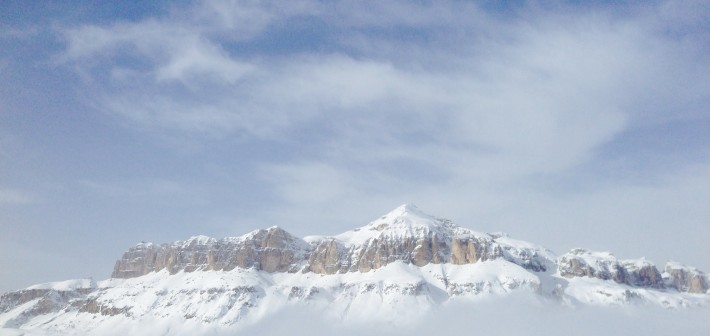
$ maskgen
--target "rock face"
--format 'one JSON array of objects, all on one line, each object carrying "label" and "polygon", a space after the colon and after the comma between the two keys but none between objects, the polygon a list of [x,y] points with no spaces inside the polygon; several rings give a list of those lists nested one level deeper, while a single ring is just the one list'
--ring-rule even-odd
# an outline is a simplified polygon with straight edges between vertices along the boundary
[{"label": "rock face", "polygon": [[505,258],[526,268],[536,271],[546,271],[545,264],[555,263],[547,259],[541,262],[537,260],[551,253],[541,248],[515,250],[517,257],[510,253],[503,254],[504,246],[496,242],[496,237],[455,226],[450,221],[426,215],[412,205],[404,205],[365,226],[334,237],[309,237],[300,239],[277,227],[255,231],[241,237],[216,240],[208,237],[198,236],[171,244],[156,245],[151,243],[141,243],[130,249],[116,262],[112,278],[131,278],[166,269],[172,274],[182,271],[189,272],[200,270],[230,270],[236,267],[253,268],[270,272],[312,272],[322,274],[330,274],[352,272],[365,272],[382,267],[396,261],[422,266],[432,263],[437,264],[449,263],[457,265],[468,264],[499,258]]},{"label": "rock face", "polygon": [[616,282],[633,286],[659,288],[664,288],[664,283],[663,278],[657,268],[651,263],[643,259],[637,260],[619,260],[609,252],[593,252],[583,249],[574,249],[568,253],[563,255],[559,258],[558,265],[560,275],[568,278],[575,277],[592,277],[604,280],[612,280]]},{"label": "rock face", "polygon": [[666,265],[663,276],[667,286],[677,289],[679,291],[693,293],[707,293],[710,286],[710,282],[707,274],[692,267],[688,267],[678,263],[671,262]]},{"label": "rock face", "polygon": [[637,287],[658,288],[673,288],[683,292],[706,293],[710,284],[707,275],[697,270],[670,263],[662,275],[655,265],[645,259],[633,260],[620,260],[610,253],[575,249],[559,257],[543,247],[512,239],[502,233],[486,234],[459,227],[447,220],[433,217],[422,212],[414,205],[405,204],[365,226],[331,237],[314,236],[301,239],[277,227],[254,231],[241,237],[224,238],[219,240],[203,236],[198,236],[171,244],[141,243],[130,249],[116,262],[112,278],[133,278],[165,269],[171,273],[218,270],[228,271],[237,268],[251,268],[268,272],[295,272],[325,274],[342,274],[350,272],[368,272],[398,261],[421,267],[430,264],[444,264],[463,265],[498,259],[509,261],[533,272],[556,272],[564,278],[589,277]]},{"label": "rock face", "polygon": [[400,261],[418,266],[423,266],[430,263],[439,264],[445,263],[458,264],[468,264],[493,259],[501,256],[498,248],[492,240],[478,237],[440,236],[435,233],[429,233],[422,237],[407,237],[397,240],[386,237],[369,239],[364,245],[348,245],[334,238],[325,239],[314,243],[312,250],[308,252],[307,267],[303,270],[323,274],[330,274],[352,272],[367,272],[371,270],[380,268],[395,261]]},{"label": "rock face", "polygon": [[198,270],[223,270],[228,271],[237,267],[244,268],[254,268],[270,272],[296,272],[310,246],[304,241],[275,226],[265,230],[258,230],[237,238],[226,238],[219,240],[202,236],[193,237],[186,241],[169,244],[156,245],[151,243],[141,243],[130,249],[117,261],[112,274],[112,278],[129,278],[141,276],[153,272],[165,269],[174,274],[180,271],[190,272]]}]

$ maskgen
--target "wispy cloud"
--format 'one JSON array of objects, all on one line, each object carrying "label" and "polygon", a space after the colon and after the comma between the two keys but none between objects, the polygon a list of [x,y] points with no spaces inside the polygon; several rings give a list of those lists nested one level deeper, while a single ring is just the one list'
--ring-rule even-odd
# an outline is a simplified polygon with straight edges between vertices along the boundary
[{"label": "wispy cloud", "polygon": [[[270,2],[205,1],[171,11],[163,17],[139,21],[61,28],[66,44],[61,63],[81,69],[95,81],[87,89],[94,105],[151,132],[183,135],[191,141],[246,139],[256,154],[250,165],[258,172],[250,176],[280,201],[280,210],[258,215],[277,222],[299,217],[304,224],[330,217],[317,209],[331,209],[334,217],[362,216],[362,212],[376,213],[406,201],[424,202],[433,211],[458,217],[507,222],[512,218],[540,224],[556,204],[566,204],[596,220],[610,221],[602,228],[611,228],[618,220],[593,213],[594,206],[584,207],[584,201],[606,206],[605,196],[623,201],[622,193],[633,192],[643,204],[626,214],[630,219],[654,202],[652,192],[596,175],[609,161],[647,148],[642,142],[614,154],[604,151],[632,132],[664,137],[653,126],[673,120],[706,120],[710,72],[706,32],[697,26],[704,16],[702,2],[694,3],[694,14],[684,18],[688,8],[675,2],[625,6],[622,14],[600,5],[578,8],[530,4],[492,9],[474,4],[444,1],[433,4],[390,2],[372,4],[295,2],[283,7]],[[683,182],[701,176],[680,159],[670,171],[656,172],[646,166],[648,182],[678,175]],[[653,190],[685,195],[669,201],[674,209],[684,209],[683,200],[695,191],[670,182]],[[296,150],[274,158],[264,151],[274,141]],[[314,43],[310,48],[279,49],[282,40]],[[563,227],[569,219],[559,214],[556,227]],[[621,166],[622,174],[634,174],[630,166]],[[565,188],[556,189],[554,184],[572,180]],[[581,189],[593,196],[575,198]],[[555,203],[570,196],[574,203]],[[293,33],[297,23],[307,27]],[[698,150],[685,147],[677,151]]]},{"label": "wispy cloud", "polygon": [[[422,24],[437,25],[445,34],[463,29],[469,36],[453,38],[442,46],[443,52],[431,51],[438,58],[421,54],[421,48],[436,45],[420,37],[396,50],[383,54],[366,48],[348,49],[356,38],[338,36],[342,51],[301,55],[280,55],[263,58],[240,55],[239,48],[225,49],[226,34],[242,35],[231,16],[246,12],[267,12],[248,36],[254,38],[276,20],[292,18],[303,11],[273,12],[266,7],[234,5],[227,10],[215,10],[216,22],[197,25],[181,16],[135,23],[121,23],[107,27],[85,26],[64,31],[69,44],[64,57],[68,60],[110,60],[115,73],[122,73],[101,94],[103,106],[134,121],[165,129],[224,134],[247,132],[252,135],[272,137],[281,132],[335,119],[372,136],[408,141],[397,126],[446,133],[446,141],[505,152],[528,161],[540,169],[566,168],[586,158],[594,147],[611,140],[637,112],[634,108],[652,91],[680,72],[690,74],[694,69],[687,60],[668,57],[676,44],[644,28],[653,17],[634,18],[618,23],[605,16],[572,17],[550,14],[519,23],[494,20],[472,6],[457,14],[447,5],[426,16],[416,14],[430,8],[399,4],[391,6],[405,32],[393,32],[393,37],[369,38],[370,43],[391,42]],[[363,12],[340,7],[332,15],[315,9],[306,12],[326,21],[345,16],[336,29],[373,29],[382,26],[386,20],[359,16]],[[458,22],[471,13],[496,24],[476,30],[441,22],[452,17]],[[219,6],[209,2],[198,7],[207,13]],[[115,57],[137,57],[137,62],[115,62]],[[348,141],[332,132],[328,141]],[[148,72],[141,71],[146,60]],[[669,96],[660,92],[655,98]]]}]

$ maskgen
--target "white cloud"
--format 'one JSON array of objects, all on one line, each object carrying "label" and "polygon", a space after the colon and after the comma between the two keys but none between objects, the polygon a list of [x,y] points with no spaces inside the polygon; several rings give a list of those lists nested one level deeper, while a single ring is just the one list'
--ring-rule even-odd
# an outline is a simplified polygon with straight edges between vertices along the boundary
[{"label": "white cloud", "polygon": [[[628,16],[592,9],[588,12],[531,8],[515,13],[517,20],[495,15],[472,5],[444,2],[428,5],[394,2],[375,4],[377,11],[359,4],[329,6],[312,2],[299,2],[282,9],[268,1],[251,3],[207,1],[157,20],[65,29],[68,45],[63,60],[100,78],[103,72],[90,68],[99,63],[115,75],[95,87],[96,105],[149,131],[185,135],[190,139],[247,138],[253,143],[280,142],[304,151],[262,161],[262,154],[251,163],[263,172],[256,177],[280,202],[280,210],[258,215],[277,223],[294,219],[303,225],[343,218],[367,220],[400,203],[414,201],[433,213],[514,227],[512,222],[529,222],[523,232],[553,216],[557,230],[569,219],[594,227],[594,221],[621,222],[612,218],[628,200],[623,196],[627,191],[640,196],[627,214],[630,219],[654,204],[657,193],[690,193],[680,181],[639,191],[619,180],[620,186],[609,186],[582,171],[587,167],[603,163],[606,155],[601,149],[629,130],[674,119],[707,118],[706,106],[710,76],[703,34],[688,28],[669,36],[667,31],[685,24],[677,6],[670,2],[651,8],[630,7]],[[267,50],[241,54],[241,43],[259,40],[270,28],[306,16],[327,25],[327,49],[277,53]],[[593,194],[578,199],[574,190],[553,190],[544,181],[566,178],[590,179],[578,183]],[[686,207],[697,218],[697,203],[665,197],[667,214]],[[683,180],[697,176],[684,170],[685,162],[677,162],[671,173]],[[666,220],[661,215],[644,217],[651,225],[662,226]],[[567,208],[577,210],[578,216],[567,217]]]},{"label": "white cloud", "polygon": [[[567,169],[589,158],[597,146],[609,141],[624,128],[630,113],[628,103],[646,85],[632,78],[642,76],[643,82],[650,82],[656,72],[666,79],[665,73],[656,71],[653,66],[659,61],[642,39],[650,39],[634,23],[610,24],[605,18],[582,17],[581,22],[550,16],[554,22],[525,24],[499,23],[494,27],[505,26],[501,37],[494,30],[473,32],[475,44],[453,47],[451,58],[439,60],[430,67],[414,69],[409,66],[418,55],[407,56],[408,51],[419,48],[415,43],[389,55],[389,59],[360,57],[332,53],[261,59],[240,59],[220,47],[214,31],[188,30],[182,20],[148,21],[102,28],[88,26],[68,31],[69,47],[66,54],[69,58],[91,57],[128,43],[137,49],[136,53],[152,61],[151,75],[125,78],[126,84],[104,94],[103,106],[138,123],[161,128],[222,135],[245,132],[250,135],[271,137],[310,124],[334,120],[353,128],[350,135],[367,132],[369,137],[402,142],[408,140],[406,131],[397,127],[410,127],[446,134],[442,141],[431,144],[447,150],[454,144],[493,151],[507,160],[519,162],[520,169],[555,171]],[[223,16],[240,13],[241,7],[232,3],[235,8],[217,11]],[[335,135],[327,140],[332,143],[353,142],[345,136]],[[177,90],[164,80],[179,80],[186,89]],[[358,19],[363,27],[379,23]],[[662,59],[669,66],[674,65],[672,60]],[[446,12],[441,18],[457,14]],[[232,27],[227,24],[209,28]],[[449,69],[447,61],[457,65]],[[277,13],[286,17],[294,13]],[[405,20],[402,25],[415,25]]]},{"label": "white cloud", "polygon": [[72,61],[80,62],[97,57],[106,57],[110,59],[121,56],[127,49],[147,59],[154,67],[151,72],[156,81],[179,81],[186,85],[192,80],[200,80],[204,77],[229,84],[234,82],[251,71],[249,65],[233,59],[220,47],[189,27],[167,24],[151,20],[134,24],[121,23],[108,27],[85,26],[67,30],[65,34],[68,42],[68,47],[61,60],[65,62]]},{"label": "white cloud", "polygon": [[233,83],[241,77],[248,73],[250,69],[249,65],[234,61],[227,56],[226,53],[213,45],[199,41],[192,41],[192,43],[180,46],[181,48],[170,52],[172,56],[167,64],[159,68],[156,76],[158,80],[178,80],[185,83],[201,75],[213,76],[228,83]]}]

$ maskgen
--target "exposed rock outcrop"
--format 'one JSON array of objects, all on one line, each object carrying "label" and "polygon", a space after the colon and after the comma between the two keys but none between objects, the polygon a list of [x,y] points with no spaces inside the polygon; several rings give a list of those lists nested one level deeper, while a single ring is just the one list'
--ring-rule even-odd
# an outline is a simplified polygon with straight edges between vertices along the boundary
[{"label": "exposed rock outcrop", "polygon": [[191,272],[197,270],[230,270],[237,267],[246,268],[255,268],[269,272],[294,272],[298,270],[309,247],[302,239],[295,237],[278,227],[272,227],[268,229],[256,230],[242,237],[217,240],[202,236],[193,237],[185,242],[180,241],[173,244],[156,245],[151,243],[142,243],[128,250],[116,263],[112,274],[112,278],[130,278],[165,269],[172,274],[182,271]]},{"label": "exposed rock outcrop", "polygon": [[677,289],[679,291],[693,293],[707,293],[710,288],[710,280],[707,274],[695,268],[686,266],[675,262],[668,262],[664,270],[663,277],[667,286]]},{"label": "exposed rock outcrop", "polygon": [[[501,246],[492,237],[455,226],[451,222],[426,215],[411,205],[405,205],[362,228],[339,236],[305,240],[296,237],[277,227],[255,231],[241,237],[216,240],[208,237],[200,236],[170,244],[157,245],[149,243],[142,243],[130,249],[115,264],[112,278],[130,278],[165,269],[172,274],[180,271],[191,272],[197,270],[230,270],[236,267],[253,268],[270,272],[291,272],[300,271],[327,274],[354,272],[367,272],[397,261],[423,266],[430,263],[469,264],[504,257]],[[511,258],[512,261],[532,270],[540,271],[546,268],[527,260]],[[524,251],[523,255],[536,255],[535,251],[528,253]],[[348,234],[356,237],[350,241]]]},{"label": "exposed rock outcrop", "polygon": [[19,327],[28,320],[36,316],[57,312],[73,302],[84,298],[89,294],[95,291],[95,288],[79,288],[68,290],[44,289],[29,289],[6,293],[0,296],[0,314],[6,313],[19,306],[27,304],[29,307],[16,317],[6,322],[2,327]]},{"label": "exposed rock outcrop", "polygon": [[297,272],[327,274],[371,271],[397,261],[420,266],[432,263],[461,265],[502,258],[533,272],[558,272],[561,277],[592,277],[637,287],[660,288],[671,287],[683,292],[706,293],[710,282],[705,274],[694,269],[669,264],[662,275],[653,263],[645,260],[620,260],[610,253],[575,249],[559,257],[542,247],[526,242],[515,240],[502,233],[486,234],[459,227],[447,220],[426,215],[412,205],[404,205],[363,227],[332,237],[314,237],[298,238],[278,227],[254,231],[244,236],[218,240],[203,236],[193,237],[186,241],[160,245],[141,243],[130,249],[116,263],[112,278],[130,278],[165,269],[171,273],[216,270],[231,270],[235,268],[252,268],[269,272]]},{"label": "exposed rock outcrop", "polygon": [[624,283],[632,286],[662,288],[664,287],[664,282],[662,277],[656,266],[644,259],[636,260],[618,260],[613,254],[606,252],[593,252],[583,249],[574,249],[568,253],[561,256],[558,260],[558,267],[560,275],[568,278],[577,277],[591,277],[606,280],[612,280],[618,283]]}]

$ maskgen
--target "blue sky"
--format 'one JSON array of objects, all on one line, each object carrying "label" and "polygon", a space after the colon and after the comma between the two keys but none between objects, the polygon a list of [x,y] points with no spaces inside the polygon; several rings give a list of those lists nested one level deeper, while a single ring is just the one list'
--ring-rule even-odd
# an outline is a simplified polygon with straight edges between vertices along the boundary
[{"label": "blue sky", "polygon": [[126,248],[140,241],[168,242],[202,234],[218,237],[240,235],[254,229],[278,225],[299,236],[338,233],[364,224],[402,203],[412,202],[428,213],[450,218],[460,225],[481,231],[505,231],[514,237],[542,244],[561,254],[574,247],[613,251],[620,258],[646,257],[661,265],[670,258],[710,271],[710,111],[710,6],[704,1],[666,1],[634,3],[512,2],[502,7],[498,2],[437,1],[347,2],[291,1],[287,3],[262,1],[133,2],[129,4],[43,3],[4,0],[0,5],[0,199],[0,292],[41,282],[90,276],[108,278],[114,262]]}]

